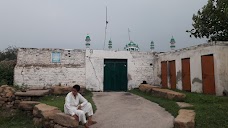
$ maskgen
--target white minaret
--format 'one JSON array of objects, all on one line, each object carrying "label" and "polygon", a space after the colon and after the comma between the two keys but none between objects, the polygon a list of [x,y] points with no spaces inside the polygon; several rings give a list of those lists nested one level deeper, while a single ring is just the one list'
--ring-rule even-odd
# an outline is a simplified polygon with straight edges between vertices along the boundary
[{"label": "white minaret", "polygon": [[171,46],[170,44],[170,46],[171,50],[175,50],[175,42],[176,44],[174,37],[173,39],[173,35],[170,41]]},{"label": "white minaret", "polygon": [[151,41],[150,48],[153,53],[154,51],[154,43],[155,42]]},{"label": "white minaret", "polygon": [[86,41],[86,45],[85,43],[87,49],[91,48],[90,47],[90,42],[91,40],[89,35],[87,34],[85,41]]}]

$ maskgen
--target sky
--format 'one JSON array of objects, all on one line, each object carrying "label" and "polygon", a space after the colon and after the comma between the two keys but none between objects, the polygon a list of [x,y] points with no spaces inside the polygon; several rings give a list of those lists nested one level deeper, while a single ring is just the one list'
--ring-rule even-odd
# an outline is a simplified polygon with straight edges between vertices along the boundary
[{"label": "sky", "polygon": [[110,38],[113,43],[113,50],[124,50],[124,46],[129,43],[128,32],[129,27],[131,40],[139,45],[141,51],[150,51],[150,42],[154,40],[155,46],[155,51],[170,51],[170,40],[173,36],[176,41],[176,49],[206,43],[208,39],[200,39],[190,38],[186,30],[192,30],[192,16],[197,13],[197,11],[207,4],[207,0],[0,0],[0,51],[10,46],[30,48],[51,48],[74,49],[85,49],[85,38],[88,33],[91,38],[91,49],[103,49],[105,37],[106,7],[107,6],[108,13],[107,17],[108,21],[105,49],[107,49],[107,45]]}]

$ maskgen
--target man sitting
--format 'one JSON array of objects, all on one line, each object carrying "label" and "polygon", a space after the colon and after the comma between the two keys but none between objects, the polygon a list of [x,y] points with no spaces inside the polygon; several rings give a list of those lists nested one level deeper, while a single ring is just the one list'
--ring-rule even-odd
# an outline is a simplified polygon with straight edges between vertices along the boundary
[{"label": "man sitting", "polygon": [[[89,126],[95,124],[96,122],[97,121],[92,121],[93,110],[92,107],[91,103],[90,103],[79,93],[80,89],[80,86],[78,85],[74,85],[71,92],[68,93],[65,99],[64,110],[65,113],[70,115],[74,117],[74,118],[80,122],[81,121],[83,125],[84,123],[85,128],[89,128]],[[86,113],[88,116],[88,122],[86,119]]]}]

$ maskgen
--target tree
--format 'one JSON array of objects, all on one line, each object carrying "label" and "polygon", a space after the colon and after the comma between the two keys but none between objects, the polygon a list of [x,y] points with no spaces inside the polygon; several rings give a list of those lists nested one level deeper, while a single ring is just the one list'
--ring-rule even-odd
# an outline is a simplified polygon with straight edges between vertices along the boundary
[{"label": "tree", "polygon": [[192,27],[193,25],[193,29],[189,31],[190,30],[185,31],[190,33],[190,37],[194,36],[196,38],[202,38],[206,37],[207,38],[211,41],[228,41],[228,0],[208,0],[208,3],[202,9],[197,12],[197,14],[194,14],[192,18],[193,22]]},{"label": "tree", "polygon": [[0,51],[0,61],[7,60],[16,60],[17,58],[17,48],[13,46],[9,46],[9,47],[2,51]]},{"label": "tree", "polygon": [[13,85],[14,75],[14,68],[16,64],[17,54],[17,48],[12,46],[9,46],[9,47],[2,51],[0,51],[0,86],[4,84]]}]

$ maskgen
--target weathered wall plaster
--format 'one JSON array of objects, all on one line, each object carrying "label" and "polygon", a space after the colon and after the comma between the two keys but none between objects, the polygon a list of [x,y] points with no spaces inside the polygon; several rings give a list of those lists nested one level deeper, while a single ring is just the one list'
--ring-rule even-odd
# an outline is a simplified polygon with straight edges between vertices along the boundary
[{"label": "weathered wall plaster", "polygon": [[[159,71],[154,73],[155,79],[160,79],[157,77],[161,75],[161,62],[164,61],[170,61],[175,60],[176,66],[177,85],[177,89],[183,90],[182,89],[182,77],[180,77],[180,75],[182,71],[181,63],[181,59],[188,58],[190,58],[191,87],[191,91],[194,92],[202,93],[203,92],[202,87],[202,71],[201,60],[201,56],[213,54],[214,58],[215,83],[216,89],[216,95],[222,95],[224,89],[228,90],[228,83],[227,85],[228,77],[228,48],[228,42],[216,42],[211,43],[203,44],[197,46],[193,46],[191,47],[173,51],[165,53],[158,54],[158,60],[157,65],[158,63],[157,70]],[[157,84],[161,83],[161,78],[160,81],[156,81]],[[168,87],[170,87],[170,84],[168,80]]]}]

